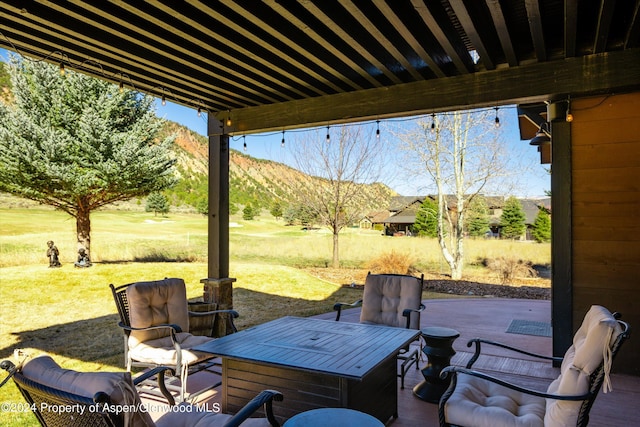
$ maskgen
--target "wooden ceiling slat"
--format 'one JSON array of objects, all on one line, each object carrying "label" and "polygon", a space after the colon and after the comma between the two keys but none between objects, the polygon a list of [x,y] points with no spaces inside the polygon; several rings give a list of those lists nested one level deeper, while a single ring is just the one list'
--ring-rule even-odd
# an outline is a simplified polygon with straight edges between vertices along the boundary
[{"label": "wooden ceiling slat", "polygon": [[423,80],[423,78],[409,62],[407,59],[394,45],[368,18],[351,0],[340,0],[340,4],[380,43],[384,48],[388,52],[394,57],[396,61],[406,69],[416,81]]},{"label": "wooden ceiling slat", "polygon": [[446,77],[446,75],[434,60],[431,55],[427,53],[415,36],[412,34],[404,23],[387,3],[383,0],[373,0],[376,6],[403,37],[411,48],[415,51],[437,77]]},{"label": "wooden ceiling slat", "polygon": [[[237,51],[256,60],[268,70],[274,70],[281,74],[282,76],[303,86],[307,86],[302,80],[278,67],[271,62],[262,59],[243,48],[233,41],[221,34],[215,32],[211,29],[190,18],[182,17],[183,21],[207,36],[222,42]],[[267,86],[247,76],[246,79],[259,87],[263,87],[268,93],[276,92],[278,87],[283,87],[300,97],[307,96],[294,86],[285,84],[283,79],[279,79],[265,72],[242,61],[236,56],[227,53],[220,50],[216,50],[215,54],[235,64],[235,66],[244,68],[256,75],[270,82],[272,86]],[[176,14],[177,12],[169,6],[155,1],[148,4],[168,14]],[[202,44],[202,40],[191,38],[195,44]],[[118,5],[124,6],[124,2],[117,2]],[[213,66],[217,66],[212,61],[208,61]],[[311,88],[318,94],[323,94]],[[285,98],[292,99],[290,95]],[[136,8],[131,6],[135,11]]]},{"label": "wooden ceiling slat", "polygon": [[484,44],[462,0],[448,0],[465,32],[476,50],[480,58],[480,60],[487,70],[491,70],[496,68],[495,62],[491,57]]},{"label": "wooden ceiling slat", "polygon": [[[331,52],[331,46],[326,45],[326,40],[322,37],[305,23],[286,9],[277,0],[265,0],[263,1],[277,13],[299,29],[303,31],[306,35],[320,46],[327,51]],[[369,82],[374,87],[378,87],[382,84],[368,73],[347,55],[337,50],[330,53],[337,58],[337,59],[350,68],[358,75]],[[345,78],[344,76],[345,80],[352,81]]]},{"label": "wooden ceiling slat", "polygon": [[429,29],[436,38],[451,60],[460,74],[466,74],[470,72],[465,62],[458,54],[454,46],[452,45],[447,36],[440,26],[440,25],[426,5],[422,0],[411,0],[414,7]]},{"label": "wooden ceiling slat", "polygon": [[602,0],[600,6],[600,12],[598,15],[598,20],[594,45],[593,49],[593,53],[600,53],[605,51],[608,39],[615,6],[617,0]]},{"label": "wooden ceiling slat", "polygon": [[576,56],[577,40],[577,22],[578,4],[578,0],[566,0],[564,3],[564,20],[565,26],[564,30],[565,38],[564,42],[565,48],[565,57],[572,57]]},{"label": "wooden ceiling slat", "polygon": [[636,0],[636,4],[635,7],[629,28],[626,34],[624,42],[624,48],[627,49],[631,48],[638,47],[638,43],[640,38],[640,0]]},{"label": "wooden ceiling slat", "polygon": [[[299,54],[331,74],[336,80],[340,80],[353,89],[364,89],[359,85],[336,70],[330,65],[322,60],[318,55],[313,55],[305,48],[292,38],[286,35],[281,31],[274,27],[268,22],[259,17],[252,14],[248,14],[236,1],[228,0],[221,0],[222,4],[239,14],[277,39],[280,40]],[[331,82],[316,74],[317,79],[327,85],[332,87],[337,92],[341,92],[340,88]],[[286,58],[283,58],[291,63],[294,61]]]},{"label": "wooden ceiling slat", "polygon": [[[100,56],[101,60],[93,60],[101,64],[101,71],[95,75],[118,84],[117,74],[128,76],[122,79],[128,86],[131,80],[138,90],[152,93],[159,90],[161,86],[170,91],[186,105],[193,106],[197,98],[207,98],[227,100],[231,102],[239,102],[236,98],[230,97],[222,91],[209,90],[207,85],[195,84],[188,74],[176,73],[173,69],[160,66],[156,67],[153,63],[135,60],[128,56],[123,56],[114,51],[109,50],[110,46],[97,41],[93,44],[89,44],[84,37],[73,37],[65,33],[66,28],[53,23],[47,23],[29,14],[30,20],[23,19],[23,15],[19,14],[12,16],[14,23],[25,27],[24,36],[31,39],[33,44],[39,46],[38,50],[52,52],[59,49],[67,55],[76,59],[76,65]],[[34,21],[38,23],[39,31],[49,36],[51,39],[44,39],[37,36],[33,30],[29,31],[28,27],[33,27]],[[163,85],[147,83],[154,80],[159,75],[171,77]],[[215,106],[220,104],[207,104],[208,109],[216,110]],[[192,97],[179,95],[180,92],[193,93]],[[111,77],[106,72],[107,68],[111,70]]]},{"label": "wooden ceiling slat", "polygon": [[[162,49],[144,41],[146,39],[153,39],[153,33],[141,28],[136,31],[141,37],[135,37],[128,35],[114,27],[105,25],[91,19],[87,16],[80,15],[68,8],[57,5],[50,2],[45,2],[45,5],[49,5],[56,10],[69,16],[110,34],[116,39],[124,40],[156,54],[162,57],[170,56],[166,48],[170,48],[187,56],[195,57],[200,60],[191,67],[203,74],[211,76],[232,86],[235,86],[250,94],[265,98],[265,94],[262,93],[226,76],[213,72],[213,68],[206,68],[196,64],[207,64],[214,68],[216,64],[203,57],[199,57],[186,49],[173,43],[166,41]],[[241,102],[244,106],[257,104],[260,102],[255,98],[251,98],[242,95],[240,91],[225,90],[219,87],[215,89],[222,93],[226,93],[230,102],[235,98],[234,104]],[[104,10],[98,9],[93,5],[81,0],[69,0],[69,2],[83,8],[89,12],[103,16],[107,16]],[[111,21],[123,27],[127,27],[127,22],[116,16],[108,16]],[[184,74],[185,80],[193,80],[193,75]],[[172,74],[177,71],[168,67],[165,71]],[[146,59],[142,57],[137,57],[138,62],[145,63]],[[128,56],[125,52],[121,52],[122,57]],[[117,5],[124,5],[121,1]]]},{"label": "wooden ceiling slat", "polygon": [[364,58],[374,66],[392,82],[396,84],[402,83],[401,79],[394,74],[390,69],[372,54],[346,31],[333,21],[318,7],[310,1],[306,1],[300,4],[311,13],[328,28],[346,42],[360,54]]},{"label": "wooden ceiling slat", "polygon": [[533,43],[538,61],[547,61],[547,55],[541,17],[540,6],[538,0],[525,0],[525,4]]},{"label": "wooden ceiling slat", "polygon": [[514,67],[518,65],[518,61],[510,35],[508,29],[504,15],[501,8],[499,0],[486,0],[487,5],[491,14],[495,29],[496,29],[501,45],[509,66]]}]

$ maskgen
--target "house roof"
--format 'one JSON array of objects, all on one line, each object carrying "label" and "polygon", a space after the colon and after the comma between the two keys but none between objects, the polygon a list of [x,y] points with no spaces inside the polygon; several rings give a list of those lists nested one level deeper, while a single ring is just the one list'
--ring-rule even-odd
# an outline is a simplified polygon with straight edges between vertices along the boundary
[{"label": "house roof", "polygon": [[230,127],[214,123],[208,133],[247,133],[396,117],[477,107],[492,108],[507,104],[543,103],[542,101],[640,88],[640,4],[636,1],[603,0],[597,3],[559,0],[467,1],[458,0],[366,1],[349,0],[259,1],[134,1],[0,0],[0,46],[34,58],[74,69],[209,113],[219,120],[232,119]]}]

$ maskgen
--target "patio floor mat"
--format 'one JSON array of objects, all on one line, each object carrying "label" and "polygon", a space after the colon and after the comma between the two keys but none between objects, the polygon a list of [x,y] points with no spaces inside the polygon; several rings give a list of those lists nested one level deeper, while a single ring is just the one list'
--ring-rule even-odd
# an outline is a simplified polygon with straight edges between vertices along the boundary
[{"label": "patio floor mat", "polygon": [[529,335],[546,337],[550,337],[552,336],[550,323],[517,319],[513,319],[505,332],[509,333]]}]

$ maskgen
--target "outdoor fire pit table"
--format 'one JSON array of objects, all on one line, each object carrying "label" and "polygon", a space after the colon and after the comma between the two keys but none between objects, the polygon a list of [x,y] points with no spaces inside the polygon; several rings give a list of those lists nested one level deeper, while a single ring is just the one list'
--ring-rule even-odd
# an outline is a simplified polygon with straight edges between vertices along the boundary
[{"label": "outdoor fire pit table", "polygon": [[425,345],[422,350],[427,357],[427,363],[421,371],[425,379],[413,388],[414,395],[423,400],[433,403],[438,403],[441,397],[449,386],[450,379],[441,379],[440,376],[441,371],[450,364],[451,357],[456,353],[452,347],[454,341],[459,337],[460,333],[456,330],[450,328],[440,327],[426,327],[421,330],[421,335],[425,342]]}]

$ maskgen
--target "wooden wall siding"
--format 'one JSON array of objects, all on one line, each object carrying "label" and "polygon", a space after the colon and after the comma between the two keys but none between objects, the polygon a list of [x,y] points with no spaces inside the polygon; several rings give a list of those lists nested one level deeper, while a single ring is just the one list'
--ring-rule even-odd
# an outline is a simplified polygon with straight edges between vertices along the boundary
[{"label": "wooden wall siding", "polygon": [[[585,313],[592,304],[601,304],[612,310],[621,312],[634,329],[640,328],[640,92],[606,97],[587,98],[572,101],[571,108],[574,118],[572,125],[572,222],[573,248],[573,310],[574,328],[578,328]],[[618,371],[640,375],[640,366],[636,360],[640,350],[640,340],[631,339],[623,348],[616,364]]]}]

